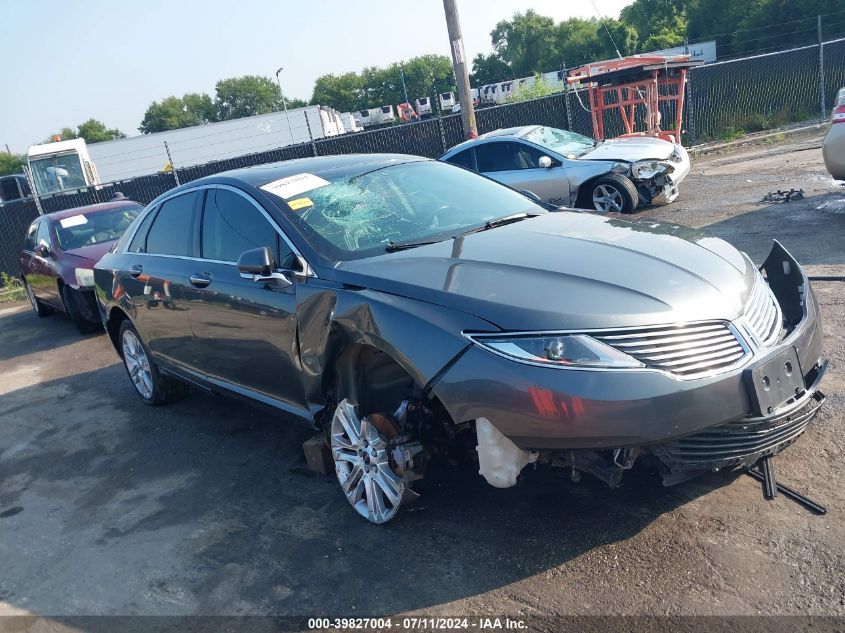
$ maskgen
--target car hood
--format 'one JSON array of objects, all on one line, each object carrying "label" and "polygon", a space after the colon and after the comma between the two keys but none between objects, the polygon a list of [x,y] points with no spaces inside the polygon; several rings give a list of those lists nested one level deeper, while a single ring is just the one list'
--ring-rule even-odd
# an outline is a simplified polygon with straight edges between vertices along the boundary
[{"label": "car hood", "polygon": [[112,247],[116,240],[107,240],[109,241],[100,242],[96,244],[72,249],[65,250],[64,252],[90,261],[92,265],[97,263],[110,249]]},{"label": "car hood", "polygon": [[338,281],[429,302],[469,313],[507,330],[579,329],[635,326],[713,319],[734,319],[740,314],[755,274],[753,263],[726,242],[687,228],[669,224],[625,221],[586,213],[555,212],[456,239],[366,259],[343,262],[337,268]]},{"label": "car hood", "polygon": [[630,137],[628,138],[619,138],[606,140],[584,154],[580,155],[578,159],[597,160],[617,160],[631,162],[650,159],[667,160],[674,149],[674,144],[660,139],[648,137]]}]

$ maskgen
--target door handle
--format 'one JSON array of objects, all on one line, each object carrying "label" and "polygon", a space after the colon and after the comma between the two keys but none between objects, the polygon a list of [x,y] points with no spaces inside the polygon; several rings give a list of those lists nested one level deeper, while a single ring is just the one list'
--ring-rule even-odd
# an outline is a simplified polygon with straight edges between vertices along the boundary
[{"label": "door handle", "polygon": [[203,273],[205,274],[201,274],[191,275],[189,278],[190,283],[194,286],[198,288],[202,288],[206,287],[210,284],[212,280],[212,275]]},{"label": "door handle", "polygon": [[143,266],[141,265],[135,265],[131,267],[130,267],[128,272],[133,278],[137,278],[141,275],[143,270]]}]

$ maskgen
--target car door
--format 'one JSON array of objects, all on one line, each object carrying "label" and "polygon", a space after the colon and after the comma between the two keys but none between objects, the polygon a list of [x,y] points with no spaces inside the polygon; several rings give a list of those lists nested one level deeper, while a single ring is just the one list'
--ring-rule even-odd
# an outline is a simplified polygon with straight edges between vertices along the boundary
[{"label": "car door", "polygon": [[56,247],[52,238],[50,221],[43,218],[39,221],[36,236],[36,244],[32,256],[30,268],[31,271],[27,277],[27,282],[38,299],[50,305],[61,307],[60,298],[58,293],[56,252]]},{"label": "car door", "polygon": [[188,316],[189,305],[186,301],[185,289],[195,266],[193,258],[196,219],[202,192],[194,190],[167,199],[144,219],[134,235],[124,256],[124,266],[120,273],[120,284],[135,310],[133,321],[156,361],[172,368],[189,377],[193,374],[202,375],[198,368],[196,347]]},{"label": "car door", "polygon": [[34,277],[37,273],[37,262],[35,250],[38,243],[37,236],[40,223],[40,219],[37,219],[30,224],[27,230],[22,250],[19,257],[19,265],[21,274],[35,293]]},{"label": "car door", "polygon": [[292,247],[260,204],[244,192],[232,187],[216,186],[206,189],[200,224],[199,239],[200,259],[193,262],[186,294],[188,300],[190,320],[199,351],[199,360],[208,381],[279,407],[290,410],[301,410],[305,399],[298,363],[296,309],[297,278],[290,271],[287,278],[294,283],[258,282],[241,277],[237,267],[237,259],[245,251],[266,246],[271,248],[281,270],[292,271],[299,262]]},{"label": "car door", "polygon": [[[529,144],[515,141],[492,141],[475,146],[475,154],[478,171],[515,189],[531,191],[543,200],[552,204],[561,205],[570,204],[570,186],[561,162]],[[552,167],[539,167],[539,159],[544,156],[549,156],[552,161]]]}]

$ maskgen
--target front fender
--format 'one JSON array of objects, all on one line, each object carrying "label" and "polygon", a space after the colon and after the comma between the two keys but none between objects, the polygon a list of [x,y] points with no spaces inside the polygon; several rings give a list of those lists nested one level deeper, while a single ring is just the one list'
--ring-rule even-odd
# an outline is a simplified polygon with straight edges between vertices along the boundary
[{"label": "front fender", "polygon": [[314,413],[324,406],[328,382],[336,359],[345,345],[353,344],[367,345],[383,351],[399,364],[423,389],[446,367],[471,344],[460,333],[466,329],[496,330],[488,322],[458,311],[399,296],[371,290],[345,287],[338,288],[310,282],[298,288],[298,342],[303,380],[308,407]]}]

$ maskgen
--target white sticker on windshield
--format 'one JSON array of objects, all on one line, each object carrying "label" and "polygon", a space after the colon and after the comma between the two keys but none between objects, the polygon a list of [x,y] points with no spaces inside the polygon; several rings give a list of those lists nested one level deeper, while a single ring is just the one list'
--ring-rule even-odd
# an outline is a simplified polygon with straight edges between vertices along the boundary
[{"label": "white sticker on windshield", "polygon": [[87,218],[83,215],[74,215],[60,220],[60,224],[62,228],[68,228],[85,224],[87,223]]},{"label": "white sticker on windshield", "polygon": [[328,181],[313,174],[307,173],[303,173],[297,175],[284,178],[270,182],[260,187],[263,190],[285,199],[331,184]]}]

